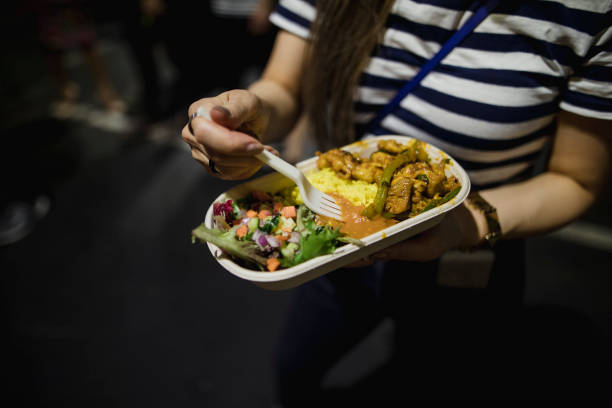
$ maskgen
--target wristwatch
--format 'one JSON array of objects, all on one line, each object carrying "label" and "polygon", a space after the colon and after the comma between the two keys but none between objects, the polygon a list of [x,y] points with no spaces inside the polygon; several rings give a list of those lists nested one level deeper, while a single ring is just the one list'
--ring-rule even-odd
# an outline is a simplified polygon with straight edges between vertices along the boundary
[{"label": "wristwatch", "polygon": [[488,231],[483,238],[492,248],[499,238],[501,238],[502,233],[496,209],[477,192],[472,192],[468,197],[468,201],[481,211],[483,214],[487,223]]}]

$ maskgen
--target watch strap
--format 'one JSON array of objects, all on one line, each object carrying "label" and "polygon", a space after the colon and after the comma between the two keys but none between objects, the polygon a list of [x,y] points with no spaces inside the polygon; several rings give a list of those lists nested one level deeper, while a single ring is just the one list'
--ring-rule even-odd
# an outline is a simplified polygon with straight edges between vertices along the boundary
[{"label": "watch strap", "polygon": [[502,233],[496,208],[494,207],[477,192],[473,192],[468,197],[469,202],[481,211],[483,214],[487,223],[488,231],[485,235],[484,238],[491,247],[493,247],[497,240],[501,237]]}]

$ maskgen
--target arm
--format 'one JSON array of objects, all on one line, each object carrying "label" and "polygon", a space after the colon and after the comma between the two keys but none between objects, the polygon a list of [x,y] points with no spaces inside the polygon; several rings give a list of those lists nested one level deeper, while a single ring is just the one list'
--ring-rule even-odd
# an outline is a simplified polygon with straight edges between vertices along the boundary
[{"label": "arm", "polygon": [[[563,226],[579,217],[593,204],[608,179],[612,158],[612,121],[607,121],[583,117],[563,111],[559,116],[558,127],[547,171],[527,181],[480,192],[481,196],[497,209],[504,239],[525,237],[550,231]],[[482,243],[488,231],[486,221],[482,213],[466,202],[446,216],[440,224],[432,229],[374,255],[373,259],[395,259],[425,261],[437,258],[450,249],[461,247],[471,247]]]},{"label": "arm", "polygon": [[[610,167],[612,160],[612,121],[607,121],[583,117],[567,112],[560,112],[558,119],[558,127],[547,172],[521,183],[480,192],[482,196],[497,209],[504,237],[513,238],[545,233],[563,226],[581,216],[594,202],[604,187],[610,173]],[[475,217],[480,231],[479,239],[483,237],[487,229],[483,216],[477,213]]]},{"label": "arm", "polygon": [[261,78],[250,86],[249,90],[260,98],[270,115],[270,122],[275,125],[269,127],[262,137],[263,141],[275,141],[283,137],[293,128],[300,111],[300,104],[301,80],[306,62],[306,57],[308,50],[308,43],[303,39],[287,32],[280,31],[269,59]]}]

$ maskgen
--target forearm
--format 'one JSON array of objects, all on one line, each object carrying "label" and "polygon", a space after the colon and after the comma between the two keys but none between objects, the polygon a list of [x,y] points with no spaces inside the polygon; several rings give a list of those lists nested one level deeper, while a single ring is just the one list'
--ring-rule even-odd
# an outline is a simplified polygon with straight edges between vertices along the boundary
[{"label": "forearm", "polygon": [[249,87],[249,90],[258,96],[264,105],[264,107],[269,113],[269,124],[262,138],[264,143],[276,141],[287,135],[293,127],[299,115],[299,104],[295,95],[294,95],[282,85],[271,79],[263,77]]},{"label": "forearm", "polygon": [[[580,117],[563,111],[559,116],[558,129],[548,167],[548,171],[524,182],[482,191],[480,193],[483,198],[496,208],[503,236],[509,238],[524,237],[549,232],[577,219],[593,204],[609,179],[612,154],[610,135],[611,122]],[[467,206],[473,217],[472,222],[477,226],[478,236],[465,238],[470,243],[481,240],[488,231],[486,221],[482,213],[467,202]]]},{"label": "forearm", "polygon": [[265,69],[260,79],[249,87],[249,90],[258,96],[269,114],[269,121],[268,126],[263,136],[264,143],[279,140],[288,134],[295,124],[299,116],[300,104],[301,83],[308,53],[308,43],[302,38],[281,30],[278,34],[276,41]]},{"label": "forearm", "polygon": [[[548,171],[525,182],[483,191],[479,194],[496,208],[504,237],[509,238],[514,238],[530,236],[545,233],[561,227],[582,215],[592,204],[596,198],[596,192],[589,190],[566,175]],[[482,219],[479,223],[482,232]]]}]

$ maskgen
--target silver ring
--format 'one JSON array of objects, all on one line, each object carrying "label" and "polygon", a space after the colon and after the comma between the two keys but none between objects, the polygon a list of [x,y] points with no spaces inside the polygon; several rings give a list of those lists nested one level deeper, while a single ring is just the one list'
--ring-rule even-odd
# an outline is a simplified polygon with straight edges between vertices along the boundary
[{"label": "silver ring", "polygon": [[212,158],[209,158],[209,167],[212,173],[218,174],[220,173],[217,169]]},{"label": "silver ring", "polygon": [[192,135],[194,135],[194,132],[191,123],[194,118],[198,116],[199,116],[199,112],[197,111],[190,115],[188,122],[188,128]]},{"label": "silver ring", "polygon": [[206,119],[211,120],[210,115],[208,110],[201,106],[200,106],[194,113],[190,115],[188,122],[188,128],[192,135],[194,135],[194,132],[191,123],[194,118],[198,117],[202,117]]}]

